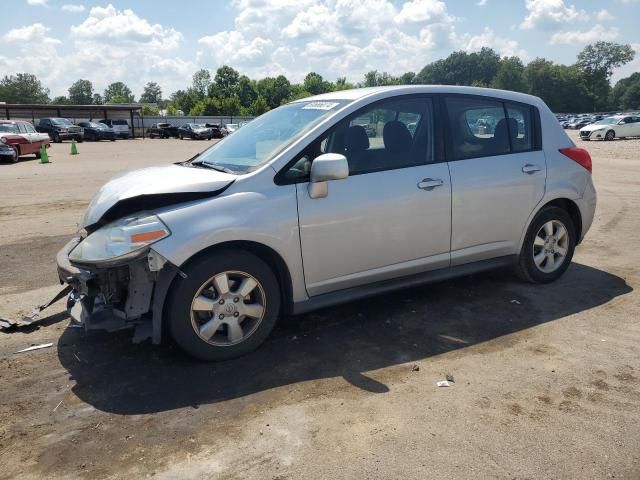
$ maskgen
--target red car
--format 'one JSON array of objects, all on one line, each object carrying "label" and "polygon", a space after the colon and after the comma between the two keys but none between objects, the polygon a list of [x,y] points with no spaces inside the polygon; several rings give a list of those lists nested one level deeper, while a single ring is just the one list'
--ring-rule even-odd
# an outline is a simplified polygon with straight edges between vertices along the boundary
[{"label": "red car", "polygon": [[[36,158],[40,158],[40,150],[42,145],[49,149],[50,145],[50,139],[48,135],[37,132],[31,123],[25,121],[15,120],[0,120],[0,141],[3,145],[0,148],[2,154],[2,158],[7,158],[12,161],[17,161],[20,156],[35,154]],[[12,154],[7,147],[8,145],[16,154]]]}]

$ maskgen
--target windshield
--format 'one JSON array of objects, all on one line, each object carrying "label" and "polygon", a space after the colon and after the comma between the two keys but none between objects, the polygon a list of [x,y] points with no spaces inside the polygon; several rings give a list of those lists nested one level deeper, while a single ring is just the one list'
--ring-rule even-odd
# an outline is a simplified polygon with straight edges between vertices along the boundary
[{"label": "windshield", "polygon": [[19,133],[18,125],[14,124],[0,124],[0,132],[13,133]]},{"label": "windshield", "polygon": [[267,112],[204,152],[200,157],[205,165],[215,165],[226,168],[239,173],[245,173],[253,170],[267,162],[326,118],[334,113],[348,102],[343,100],[330,101],[312,101],[291,103]]},{"label": "windshield", "polygon": [[102,129],[109,128],[105,125],[100,123],[91,122],[88,122],[84,125],[91,128]]},{"label": "windshield", "polygon": [[597,125],[610,125],[617,124],[619,120],[619,118],[613,117],[608,117],[594,123]]},{"label": "windshield", "polygon": [[63,118],[52,118],[51,120],[53,124],[60,125],[73,125],[73,123],[67,119]]}]

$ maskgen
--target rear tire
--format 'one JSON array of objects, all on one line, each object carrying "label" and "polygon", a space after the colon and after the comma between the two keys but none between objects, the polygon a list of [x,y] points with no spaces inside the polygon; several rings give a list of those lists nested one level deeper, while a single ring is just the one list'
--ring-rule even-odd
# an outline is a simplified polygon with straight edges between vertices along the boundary
[{"label": "rear tire", "polygon": [[529,227],[521,250],[516,268],[516,274],[523,280],[533,283],[548,283],[556,280],[564,273],[570,264],[574,253],[577,237],[574,223],[568,213],[562,208],[552,206],[543,208],[536,216]]},{"label": "rear tire", "polygon": [[[201,360],[212,361],[231,359],[248,353],[264,342],[276,323],[280,309],[280,288],[276,277],[267,264],[253,254],[237,250],[223,250],[188,265],[184,270],[186,278],[178,277],[168,297],[167,320],[170,332],[177,344],[188,354]],[[218,288],[219,283],[212,281],[221,277],[226,278],[226,288]],[[248,286],[246,296],[241,290],[246,279]],[[244,312],[254,312],[245,316]],[[204,327],[208,324],[210,329]]]}]

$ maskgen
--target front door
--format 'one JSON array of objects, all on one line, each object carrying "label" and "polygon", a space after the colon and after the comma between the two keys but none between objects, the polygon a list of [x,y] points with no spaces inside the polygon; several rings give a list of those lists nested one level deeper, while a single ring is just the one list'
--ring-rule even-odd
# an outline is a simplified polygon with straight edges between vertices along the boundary
[{"label": "front door", "polygon": [[415,97],[401,97],[369,106],[349,117],[312,145],[300,160],[296,171],[309,171],[309,166],[304,164],[322,152],[343,153],[348,158],[350,173],[348,179],[330,182],[328,196],[324,198],[311,198],[308,193],[308,183],[297,183],[297,193],[301,246],[307,292],[311,296],[433,269],[448,267],[450,263],[450,243],[451,191],[447,163],[434,163],[433,107],[431,98]]}]

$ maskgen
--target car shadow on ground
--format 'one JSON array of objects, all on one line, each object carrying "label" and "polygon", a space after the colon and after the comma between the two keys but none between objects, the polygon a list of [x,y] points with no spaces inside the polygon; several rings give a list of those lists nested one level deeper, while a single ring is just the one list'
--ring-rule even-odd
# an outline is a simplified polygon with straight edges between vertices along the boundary
[{"label": "car shadow on ground", "polygon": [[507,271],[495,271],[383,295],[282,320],[265,344],[255,352],[238,359],[212,364],[193,361],[172,345],[155,346],[130,344],[131,333],[110,334],[97,331],[87,335],[80,329],[67,329],[59,340],[59,359],[76,383],[72,390],[80,399],[100,410],[120,414],[144,414],[215,403],[298,382],[340,376],[355,386],[376,393],[388,392],[387,386],[368,377],[365,372],[419,360],[484,342],[492,349],[506,348],[519,340],[504,336],[596,307],[633,290],[622,278],[591,267],[574,263],[560,281],[547,285],[530,285],[519,282]]}]

